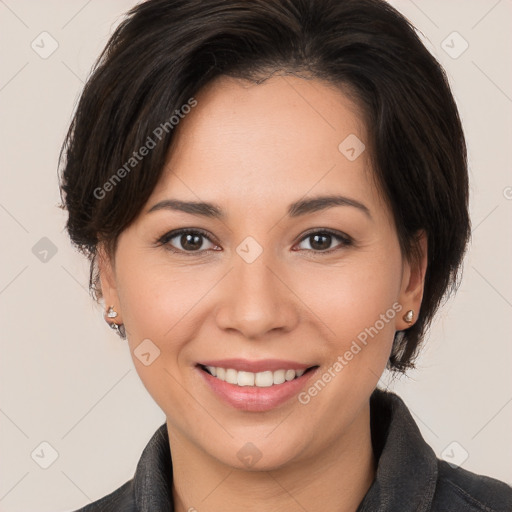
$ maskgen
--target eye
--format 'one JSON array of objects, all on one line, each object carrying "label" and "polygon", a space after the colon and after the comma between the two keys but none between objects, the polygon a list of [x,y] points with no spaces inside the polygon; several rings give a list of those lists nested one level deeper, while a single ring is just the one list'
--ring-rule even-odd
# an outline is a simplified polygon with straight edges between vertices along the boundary
[{"label": "eye", "polygon": [[[305,250],[323,253],[330,253],[353,244],[353,240],[349,236],[342,233],[329,230],[323,230],[307,233],[300,241],[309,241],[308,243],[310,247],[305,249]],[[332,249],[331,245],[334,240],[340,241],[339,246]]]},{"label": "eye", "polygon": [[[165,234],[157,240],[158,244],[175,253],[179,253],[189,255],[196,254],[200,254],[209,250],[221,250],[218,245],[214,244],[207,233],[198,229],[184,229],[175,230]],[[330,230],[325,229],[311,232],[302,237],[301,242],[308,241],[309,248],[302,249],[316,253],[331,253],[354,244],[353,241],[348,235]],[[331,243],[337,239],[339,242],[338,247],[331,248]],[[203,246],[205,240],[213,246],[208,249]]]},{"label": "eye", "polygon": [[[204,247],[204,240],[206,240],[215,247],[218,247],[211,240],[205,231],[194,229],[181,229],[169,232],[160,238],[157,242],[165,247],[172,252],[179,253],[201,253],[207,251]],[[216,251],[220,249],[212,249]]]}]

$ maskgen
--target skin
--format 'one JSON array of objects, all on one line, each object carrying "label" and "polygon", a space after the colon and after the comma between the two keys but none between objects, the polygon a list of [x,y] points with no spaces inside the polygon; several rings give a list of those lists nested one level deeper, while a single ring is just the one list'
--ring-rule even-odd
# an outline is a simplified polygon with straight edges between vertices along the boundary
[{"label": "skin", "polygon": [[[365,141],[366,133],[358,107],[337,88],[320,81],[287,76],[275,76],[258,85],[222,76],[197,94],[198,105],[180,122],[163,175],[140,215],[120,236],[115,258],[109,259],[100,246],[100,277],[106,306],[113,305],[119,314],[115,321],[125,324],[135,367],[150,395],[166,414],[173,464],[173,493],[176,511],[280,511],[317,510],[320,498],[323,512],[355,511],[376,475],[370,435],[369,398],[388,360],[395,331],[409,327],[402,317],[409,308],[419,312],[426,268],[426,239],[421,237],[422,258],[414,264],[402,256],[391,212],[375,186],[367,150],[351,162],[337,148],[350,133]],[[202,360],[238,357],[253,360],[275,358],[319,365],[319,378],[347,350],[358,335],[377,321],[394,303],[403,307],[307,405],[294,398],[270,411],[259,413],[236,409],[219,400],[204,382],[195,365]],[[305,197],[339,194],[365,204],[370,215],[353,206],[337,206],[294,218],[286,216],[288,205]],[[147,213],[154,204],[167,199],[216,202],[226,213],[223,221],[164,209]],[[184,227],[204,229],[211,237],[187,253],[180,235],[163,246],[156,241],[169,231]],[[147,337],[160,349],[160,356],[146,367],[132,352]],[[250,235],[264,250],[250,265],[235,250]],[[354,243],[347,245],[335,237],[321,240],[320,250],[306,231],[321,232],[324,227],[352,237]],[[247,442],[252,442],[263,456],[248,469],[236,455]]]}]

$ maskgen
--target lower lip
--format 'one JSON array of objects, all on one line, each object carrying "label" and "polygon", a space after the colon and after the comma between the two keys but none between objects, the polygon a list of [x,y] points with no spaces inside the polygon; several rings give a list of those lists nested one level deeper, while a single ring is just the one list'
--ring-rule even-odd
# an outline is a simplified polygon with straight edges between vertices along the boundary
[{"label": "lower lip", "polygon": [[219,397],[228,404],[238,409],[253,412],[261,412],[268,411],[277,407],[297,395],[307,382],[316,372],[319,368],[313,368],[298,378],[280,384],[267,387],[243,386],[234,385],[214,377],[199,367],[196,367],[204,380],[216,394]]}]

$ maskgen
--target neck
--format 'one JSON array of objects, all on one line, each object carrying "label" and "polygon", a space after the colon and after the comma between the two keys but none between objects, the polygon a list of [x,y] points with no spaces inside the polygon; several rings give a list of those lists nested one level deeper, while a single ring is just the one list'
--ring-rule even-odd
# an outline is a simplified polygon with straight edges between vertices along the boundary
[{"label": "neck", "polygon": [[269,471],[248,471],[234,468],[218,461],[201,450],[188,439],[168,428],[173,464],[173,499],[175,512],[191,512],[202,510],[221,512],[272,510],[278,512],[290,512],[300,510],[317,510],[320,504],[323,512],[355,512],[368,490],[375,476],[375,463],[371,442],[369,405],[337,441],[326,446],[323,452],[316,453],[314,458],[302,459]]}]

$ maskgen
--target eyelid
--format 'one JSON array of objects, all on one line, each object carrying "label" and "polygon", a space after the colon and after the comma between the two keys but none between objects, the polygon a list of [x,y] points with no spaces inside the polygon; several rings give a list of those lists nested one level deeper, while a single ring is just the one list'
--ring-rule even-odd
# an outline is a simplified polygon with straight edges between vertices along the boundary
[{"label": "eyelid", "polygon": [[347,242],[353,242],[353,238],[343,232],[329,228],[313,228],[300,235],[299,242],[310,236],[314,234],[328,234],[342,239]]}]

